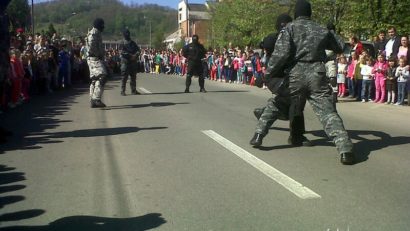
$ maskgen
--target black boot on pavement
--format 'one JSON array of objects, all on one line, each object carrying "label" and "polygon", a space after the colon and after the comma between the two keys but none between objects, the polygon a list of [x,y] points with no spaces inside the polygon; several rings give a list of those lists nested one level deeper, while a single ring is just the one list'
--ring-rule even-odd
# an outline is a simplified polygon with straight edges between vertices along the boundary
[{"label": "black boot on pavement", "polygon": [[250,142],[250,144],[254,147],[258,147],[262,145],[262,143],[264,136],[261,134],[257,133],[256,132]]},{"label": "black boot on pavement", "polygon": [[346,153],[341,153],[341,158],[340,160],[343,165],[353,165],[355,162],[355,158],[353,153],[351,152],[344,152]]}]

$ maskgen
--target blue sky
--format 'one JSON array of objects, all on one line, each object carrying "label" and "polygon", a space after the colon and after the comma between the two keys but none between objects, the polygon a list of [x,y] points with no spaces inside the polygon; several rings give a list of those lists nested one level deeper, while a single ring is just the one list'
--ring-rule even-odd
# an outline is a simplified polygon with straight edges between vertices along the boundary
[{"label": "blue sky", "polygon": [[[181,1],[179,0],[120,0],[123,2],[127,4],[131,3],[142,4],[146,3],[162,5],[163,6],[167,6],[177,10],[178,4]],[[188,0],[189,3],[200,3],[204,4],[205,2],[205,0]],[[34,3],[50,1],[51,0],[34,0]],[[31,3],[31,0],[28,1]]]}]

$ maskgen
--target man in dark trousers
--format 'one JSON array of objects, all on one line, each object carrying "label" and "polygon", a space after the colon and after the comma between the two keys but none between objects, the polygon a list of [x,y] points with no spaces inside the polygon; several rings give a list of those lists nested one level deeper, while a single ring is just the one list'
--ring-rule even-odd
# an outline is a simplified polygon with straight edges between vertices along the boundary
[{"label": "man in dark trousers", "polygon": [[[303,135],[305,132],[305,128],[303,112],[298,116],[289,116],[289,109],[291,105],[288,79],[285,73],[281,73],[274,78],[270,78],[266,84],[272,93],[272,97],[268,101],[266,107],[262,108],[255,108],[254,113],[258,121],[253,138],[251,139],[250,144],[255,147],[259,147],[262,143],[263,137],[265,137],[273,123],[278,119],[287,120],[291,117],[294,121],[290,121],[290,135],[288,139],[288,144],[295,146],[312,146],[312,143]],[[262,46],[266,53],[266,60],[269,60],[274,50],[276,41],[279,35],[283,32],[283,28],[293,20],[288,14],[282,14],[277,17],[276,26],[277,33],[269,35],[263,39]],[[259,87],[262,87],[262,81],[259,81],[255,84]]]},{"label": "man in dark trousers", "polygon": [[338,150],[341,163],[345,165],[354,164],[355,158],[353,151],[353,144],[349,137],[342,120],[338,114],[333,104],[332,90],[329,85],[329,81],[326,75],[326,69],[324,63],[326,60],[326,50],[331,50],[337,53],[343,53],[344,41],[333,31],[323,27],[311,20],[311,4],[305,0],[297,0],[295,7],[295,20],[291,23],[289,23],[279,37],[275,45],[275,50],[270,58],[266,72],[265,78],[272,78],[287,65],[292,64],[288,69],[289,75],[289,87],[292,104],[289,114],[295,117],[303,111],[303,102],[307,99],[311,105],[313,110],[318,117],[323,126],[326,133],[332,139]]},{"label": "man in dark trousers", "polygon": [[125,29],[123,32],[124,41],[123,42],[121,52],[121,73],[122,77],[121,88],[121,95],[124,96],[127,94],[125,93],[126,87],[126,83],[128,79],[128,76],[130,76],[130,82],[131,94],[135,95],[140,94],[136,89],[136,81],[138,64],[140,52],[139,46],[131,39],[129,30]]},{"label": "man in dark trousers", "polygon": [[188,63],[188,67],[186,79],[186,84],[185,93],[190,93],[189,88],[191,84],[191,79],[193,75],[197,75],[199,79],[200,92],[205,93],[206,93],[206,91],[204,87],[205,82],[203,72],[202,59],[206,57],[206,51],[203,45],[199,43],[199,39],[198,35],[193,35],[192,38],[192,43],[189,44],[183,47],[182,53],[185,58],[187,58]]}]

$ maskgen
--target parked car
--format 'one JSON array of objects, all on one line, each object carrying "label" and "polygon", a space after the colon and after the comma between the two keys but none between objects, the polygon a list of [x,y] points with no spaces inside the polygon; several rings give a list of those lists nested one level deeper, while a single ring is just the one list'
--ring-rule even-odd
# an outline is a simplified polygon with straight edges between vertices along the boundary
[{"label": "parked car", "polygon": [[[365,41],[361,41],[361,42],[363,45],[363,49],[366,49],[371,57],[375,59],[377,54],[373,43],[371,42]],[[350,55],[352,47],[351,46],[349,42],[345,42],[345,47],[343,53],[346,56],[344,57],[350,58]]]}]

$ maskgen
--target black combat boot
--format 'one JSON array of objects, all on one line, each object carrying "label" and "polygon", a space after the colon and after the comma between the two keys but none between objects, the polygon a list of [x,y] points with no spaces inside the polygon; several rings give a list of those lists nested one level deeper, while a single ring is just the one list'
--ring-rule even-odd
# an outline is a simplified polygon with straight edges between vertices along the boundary
[{"label": "black combat boot", "polygon": [[190,93],[189,88],[186,88],[184,92],[186,93]]},{"label": "black combat boot", "polygon": [[103,108],[107,106],[100,100],[94,100],[94,107],[92,108]]},{"label": "black combat boot", "polygon": [[141,93],[136,90],[134,90],[130,93],[133,95],[140,95]]},{"label": "black combat boot", "polygon": [[206,88],[202,88],[201,87],[200,92],[204,93],[208,92],[204,89]]},{"label": "black combat boot", "polygon": [[253,112],[254,114],[258,121],[263,113],[264,109],[262,108],[256,108],[256,110],[255,108]]},{"label": "black combat boot", "polygon": [[345,153],[341,153],[341,158],[340,160],[343,165],[351,165],[355,163],[355,158],[353,152],[343,152]]},{"label": "black combat boot", "polygon": [[121,91],[121,96],[126,96],[126,93],[123,91]]},{"label": "black combat boot", "polygon": [[258,147],[262,145],[262,140],[263,142],[264,135],[257,133],[256,132],[250,142],[251,145],[255,147]]},{"label": "black combat boot", "polygon": [[288,140],[288,144],[290,144],[290,145],[298,147],[301,146],[309,147],[314,146],[314,144],[304,136],[302,135],[301,137],[297,138],[295,138],[291,136],[289,136]]}]

